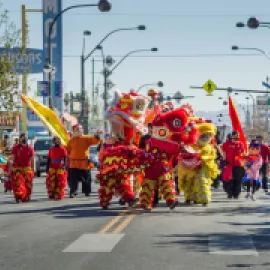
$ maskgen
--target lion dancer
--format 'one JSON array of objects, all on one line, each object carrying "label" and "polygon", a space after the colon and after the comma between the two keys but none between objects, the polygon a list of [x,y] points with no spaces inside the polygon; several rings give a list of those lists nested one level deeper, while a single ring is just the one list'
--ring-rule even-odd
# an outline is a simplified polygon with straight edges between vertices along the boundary
[{"label": "lion dancer", "polygon": [[[117,164],[118,157],[123,154],[120,149],[131,148],[139,145],[140,137],[140,132],[144,131],[145,133],[146,128],[144,125],[144,115],[148,102],[147,98],[132,91],[128,93],[121,93],[120,91],[116,91],[114,101],[111,107],[106,112],[105,117],[109,122],[111,126],[110,142],[104,153],[103,158],[101,161],[101,166],[107,162],[111,162],[113,166],[120,167],[121,173],[117,170],[109,174],[103,173],[99,173],[100,185],[99,195],[100,199],[100,204],[103,209],[107,209],[113,196],[116,195],[120,196],[119,204],[123,205],[127,203],[132,207],[136,204],[137,200],[131,184],[131,175],[134,174],[136,179],[136,172],[130,172],[124,164]],[[110,156],[110,149],[118,149],[116,155]],[[126,160],[130,159],[127,155]]]},{"label": "lion dancer", "polygon": [[183,152],[180,154],[179,171],[179,184],[180,188],[184,193],[185,203],[190,204],[192,200],[195,203],[206,205],[211,202],[211,186],[213,179],[215,179],[219,172],[218,168],[216,162],[215,164],[216,152],[215,147],[211,143],[211,142],[216,133],[216,127],[211,123],[201,122],[203,123],[197,123],[200,136],[197,142],[191,147],[185,147]]},{"label": "lion dancer", "polygon": [[178,202],[175,196],[175,191],[173,183],[172,168],[172,159],[179,153],[182,143],[191,144],[197,139],[197,130],[192,126],[187,125],[188,123],[188,117],[187,113],[182,107],[156,116],[152,123],[153,127],[153,135],[146,144],[146,152],[154,156],[154,161],[151,161],[151,165],[146,167],[145,172],[145,178],[143,182],[140,197],[141,206],[146,210],[151,210],[154,192],[155,189],[159,189],[163,195],[164,200],[169,208],[173,209],[177,206]]},{"label": "lion dancer", "polygon": [[19,144],[14,146],[12,149],[11,163],[12,165],[11,178],[14,196],[17,203],[30,201],[32,190],[32,183],[34,175],[34,158],[35,154],[33,149],[27,142],[27,138],[25,134],[21,134],[19,138]]},{"label": "lion dancer", "polygon": [[48,155],[47,171],[48,175],[46,181],[46,186],[49,198],[49,199],[60,200],[64,198],[65,194],[65,189],[67,181],[67,173],[66,169],[67,161],[67,153],[66,149],[62,146],[61,147],[61,142],[59,137],[55,137],[54,136],[53,141],[54,146],[50,148]]},{"label": "lion dancer", "polygon": [[[123,206],[126,202],[131,207],[135,206],[138,200],[137,200],[130,182],[130,174],[126,173],[126,174],[117,175],[117,173],[111,175],[100,175],[100,187],[99,191],[100,205],[103,209],[103,210],[107,210],[112,199],[113,195],[117,194],[120,198],[119,203]],[[108,151],[114,147],[118,147],[124,144],[123,140],[117,140],[112,137],[109,138],[108,137],[104,146],[107,152]],[[106,153],[108,156],[108,152]]]}]

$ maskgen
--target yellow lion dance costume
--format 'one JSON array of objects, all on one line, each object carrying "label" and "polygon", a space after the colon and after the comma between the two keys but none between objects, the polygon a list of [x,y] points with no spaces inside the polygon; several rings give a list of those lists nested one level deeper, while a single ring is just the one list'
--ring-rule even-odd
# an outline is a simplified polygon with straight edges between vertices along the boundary
[{"label": "yellow lion dance costume", "polygon": [[211,201],[211,189],[212,179],[216,178],[219,172],[217,165],[215,162],[216,155],[216,151],[214,147],[211,143],[216,133],[216,128],[214,124],[210,123],[203,123],[196,126],[201,134],[196,144],[188,148],[186,147],[184,152],[180,154],[180,160],[178,166],[178,178],[179,186],[180,190],[184,193],[185,200],[188,205],[193,201],[194,203],[199,204],[208,205]]}]

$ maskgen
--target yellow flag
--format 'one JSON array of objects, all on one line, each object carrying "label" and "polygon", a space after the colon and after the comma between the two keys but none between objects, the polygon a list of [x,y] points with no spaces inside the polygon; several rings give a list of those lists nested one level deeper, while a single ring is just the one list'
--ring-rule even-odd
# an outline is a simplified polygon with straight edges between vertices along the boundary
[{"label": "yellow flag", "polygon": [[60,138],[62,145],[66,146],[70,138],[68,133],[63,124],[57,115],[49,108],[41,104],[30,97],[26,96],[22,94],[21,97],[22,100],[28,108],[38,116],[43,123],[49,130],[54,136],[58,136]]}]

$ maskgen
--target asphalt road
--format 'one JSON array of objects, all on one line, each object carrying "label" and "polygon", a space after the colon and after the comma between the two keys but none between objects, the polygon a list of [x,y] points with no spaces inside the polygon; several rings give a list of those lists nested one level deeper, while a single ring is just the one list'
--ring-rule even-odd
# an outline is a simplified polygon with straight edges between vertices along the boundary
[{"label": "asphalt road", "polygon": [[1,184],[0,193],[0,270],[7,270],[44,270],[90,270],[132,270],[139,269],[146,270],[183,269],[187,270],[260,269],[270,269],[269,251],[270,247],[270,196],[259,192],[257,201],[245,200],[243,194],[239,201],[233,200],[229,201],[221,190],[214,192],[213,203],[208,207],[180,205],[175,211],[169,211],[162,202],[159,208],[154,209],[151,213],[144,213],[139,210],[128,211],[125,207],[119,207],[115,201],[110,210],[105,212],[99,209],[96,191],[88,198],[81,196],[75,199],[67,198],[60,202],[49,201],[46,195],[44,182],[45,178],[35,179],[32,203],[15,205],[12,195],[5,195]]}]

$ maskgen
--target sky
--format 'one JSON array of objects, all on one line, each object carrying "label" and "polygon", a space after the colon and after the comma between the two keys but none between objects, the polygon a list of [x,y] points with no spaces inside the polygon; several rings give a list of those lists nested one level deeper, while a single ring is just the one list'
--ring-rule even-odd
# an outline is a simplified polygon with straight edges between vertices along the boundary
[{"label": "sky", "polygon": [[[147,27],[147,31],[130,31],[120,32],[110,37],[104,44],[105,55],[112,55],[117,62],[127,52],[138,49],[148,49],[155,46],[160,50],[154,53],[148,52],[138,54],[134,57],[127,58],[115,71],[111,77],[112,82],[125,93],[131,89],[137,89],[140,85],[159,81],[163,81],[164,86],[161,90],[168,94],[172,94],[179,91],[184,95],[196,97],[188,101],[196,111],[216,111],[224,108],[221,101],[218,97],[227,97],[225,92],[215,91],[213,96],[209,97],[204,90],[196,90],[190,89],[190,85],[201,86],[210,78],[219,87],[232,87],[236,88],[266,90],[260,85],[270,73],[270,60],[261,54],[251,51],[231,51],[231,45],[237,45],[241,47],[253,47],[262,49],[268,52],[268,47],[270,43],[270,29],[264,28],[253,30],[246,28],[236,28],[235,24],[239,21],[246,22],[250,16],[255,16],[261,21],[270,22],[270,0],[223,0],[187,0],[112,0],[112,10],[108,13],[100,13],[97,8],[87,8],[70,11],[63,15],[63,43],[64,65],[63,69],[65,92],[73,91],[80,92],[80,55],[82,50],[83,30],[90,30],[92,34],[87,38],[86,47],[89,51],[111,30],[124,27],[132,27],[143,24]],[[28,17],[30,32],[30,37],[29,48],[42,48],[42,13],[29,13]],[[42,0],[2,0],[5,9],[10,10],[10,17],[20,28],[20,5],[25,4],[27,8],[42,8]],[[91,61],[88,61],[86,73],[87,91],[91,92],[92,79]],[[98,0],[63,0],[63,7],[78,4],[94,3]],[[95,67],[95,83],[103,81],[100,72],[102,68],[101,62],[97,61]],[[30,76],[30,85],[35,90],[37,80],[43,80],[41,75]],[[240,94],[234,99],[239,103],[245,103],[246,94]],[[99,51],[95,55],[95,60],[101,60]],[[146,87],[142,93],[146,93]]]}]

